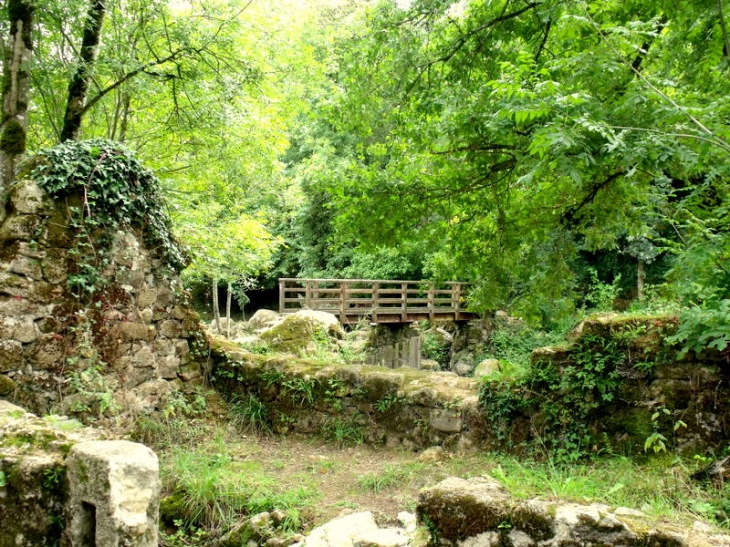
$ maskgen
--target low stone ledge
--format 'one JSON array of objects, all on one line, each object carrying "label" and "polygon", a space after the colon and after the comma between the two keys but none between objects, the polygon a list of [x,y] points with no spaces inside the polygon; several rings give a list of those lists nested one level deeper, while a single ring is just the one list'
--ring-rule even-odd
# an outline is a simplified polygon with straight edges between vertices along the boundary
[{"label": "low stone ledge", "polygon": [[159,492],[159,482],[156,455],[145,446],[127,441],[106,440],[106,434],[63,416],[38,417],[7,401],[0,400],[0,528],[0,545],[20,545],[31,547],[61,544],[68,545],[127,545],[131,547],[151,547],[157,545],[157,523]]},{"label": "low stone ledge", "polygon": [[730,536],[712,533],[701,523],[689,528],[669,525],[653,526],[647,517],[638,511],[626,508],[613,509],[603,504],[584,505],[536,500],[520,502],[510,496],[502,485],[491,479],[480,478],[464,479],[449,477],[435,486],[421,491],[417,507],[418,523],[428,528],[431,534],[430,545],[469,547],[556,547],[571,546],[594,547],[643,547],[650,546],[673,547],[730,547]]}]

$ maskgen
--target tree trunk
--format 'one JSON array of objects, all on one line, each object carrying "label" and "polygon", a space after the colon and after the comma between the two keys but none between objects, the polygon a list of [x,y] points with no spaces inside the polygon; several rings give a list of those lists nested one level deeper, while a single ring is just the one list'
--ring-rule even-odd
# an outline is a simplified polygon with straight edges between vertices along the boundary
[{"label": "tree trunk", "polygon": [[232,283],[228,281],[227,288],[226,315],[226,319],[227,331],[226,336],[230,339],[231,316],[232,294],[233,289],[232,288]]},{"label": "tree trunk", "polygon": [[644,282],[645,276],[644,265],[644,261],[639,257],[637,267],[637,298],[639,302],[643,301],[644,291]]},{"label": "tree trunk", "polygon": [[220,319],[219,303],[218,296],[218,278],[214,277],[212,281],[212,295],[213,311],[216,329],[220,333],[221,330]]},{"label": "tree trunk", "polygon": [[97,55],[106,8],[106,0],[91,0],[83,35],[78,68],[69,85],[64,122],[59,141],[77,140],[80,134],[82,118],[84,113],[94,63]]},{"label": "tree trunk", "polygon": [[7,9],[10,26],[9,38],[6,45],[3,70],[2,107],[2,123],[0,127],[0,201],[4,196],[8,186],[15,176],[15,159],[26,151],[27,112],[30,87],[30,63],[32,55],[32,33],[34,5],[33,0],[8,0]]}]

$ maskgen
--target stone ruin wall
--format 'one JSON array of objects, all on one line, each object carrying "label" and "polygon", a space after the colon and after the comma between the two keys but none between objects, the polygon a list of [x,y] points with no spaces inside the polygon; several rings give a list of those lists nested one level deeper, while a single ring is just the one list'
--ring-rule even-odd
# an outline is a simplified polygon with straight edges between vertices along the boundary
[{"label": "stone ruin wall", "polygon": [[108,433],[82,426],[80,422],[57,416],[38,417],[6,401],[0,400],[0,515],[0,547],[31,547],[53,545],[68,547],[110,546],[157,547],[160,485],[157,456],[145,445],[122,440],[107,440]]},{"label": "stone ruin wall", "polygon": [[109,259],[100,273],[105,282],[102,289],[89,296],[77,297],[69,289],[69,275],[79,275],[77,254],[80,244],[94,245],[93,233],[89,242],[78,238],[66,203],[52,202],[34,182],[23,180],[13,185],[0,218],[0,397],[38,414],[53,412],[81,414],[96,420],[111,411],[129,425],[135,416],[159,410],[172,390],[193,391],[203,383],[203,364],[207,356],[207,340],[200,329],[198,316],[188,305],[177,275],[164,267],[162,259],[143,245],[141,234],[131,230],[114,232]]}]

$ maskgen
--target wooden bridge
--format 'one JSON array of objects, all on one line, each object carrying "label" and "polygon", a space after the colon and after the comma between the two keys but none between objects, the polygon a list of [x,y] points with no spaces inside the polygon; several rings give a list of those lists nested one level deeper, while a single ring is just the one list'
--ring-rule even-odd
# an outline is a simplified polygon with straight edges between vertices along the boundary
[{"label": "wooden bridge", "polygon": [[366,320],[375,323],[406,323],[424,320],[451,320],[456,321],[472,319],[476,316],[465,309],[466,283],[448,282],[437,284],[425,281],[284,278],[279,280],[279,311],[283,314],[294,313],[302,309],[324,311],[338,315],[342,324],[351,324]]}]

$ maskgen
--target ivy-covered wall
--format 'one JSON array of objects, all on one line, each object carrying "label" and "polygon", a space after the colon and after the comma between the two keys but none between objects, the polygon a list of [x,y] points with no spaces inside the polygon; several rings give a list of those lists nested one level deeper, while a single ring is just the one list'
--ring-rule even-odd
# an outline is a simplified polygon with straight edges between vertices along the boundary
[{"label": "ivy-covered wall", "polygon": [[490,418],[492,447],[517,451],[543,452],[547,449],[568,460],[609,451],[632,455],[676,450],[691,454],[706,451],[721,453],[730,438],[730,368],[726,352],[712,351],[682,353],[672,340],[677,329],[678,319],[672,316],[640,317],[610,315],[586,320],[573,332],[571,343],[563,347],[539,348],[532,353],[531,367],[525,376],[515,382],[490,381],[483,384],[480,395],[481,408]]},{"label": "ivy-covered wall", "polygon": [[31,179],[20,180],[11,186],[0,225],[0,396],[41,415],[53,411],[99,419],[113,414],[118,423],[161,407],[172,389],[193,390],[202,383],[202,365],[207,357],[207,340],[200,328],[197,314],[190,307],[177,275],[185,256],[168,233],[153,181],[126,153],[103,143],[68,144],[37,162]]}]

